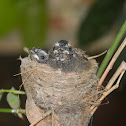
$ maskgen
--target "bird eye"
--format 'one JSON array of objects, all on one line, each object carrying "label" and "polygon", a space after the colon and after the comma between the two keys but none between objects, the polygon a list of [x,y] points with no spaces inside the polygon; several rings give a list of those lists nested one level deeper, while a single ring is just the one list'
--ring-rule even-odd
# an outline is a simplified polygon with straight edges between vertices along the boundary
[{"label": "bird eye", "polygon": [[69,47],[69,51],[73,50],[71,49],[73,48]]},{"label": "bird eye", "polygon": [[55,48],[55,46],[53,49],[54,52]]},{"label": "bird eye", "polygon": [[46,56],[41,56],[41,59],[44,59],[45,57]]}]

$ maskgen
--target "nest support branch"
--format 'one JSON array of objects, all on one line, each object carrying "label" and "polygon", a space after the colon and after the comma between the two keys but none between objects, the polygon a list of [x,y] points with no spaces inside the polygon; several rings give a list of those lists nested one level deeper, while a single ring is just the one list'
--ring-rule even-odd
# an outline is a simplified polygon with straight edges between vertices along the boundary
[{"label": "nest support branch", "polygon": [[[119,87],[119,82],[120,84],[121,79],[123,76],[126,70],[126,63],[123,61],[113,76],[110,80],[106,87],[105,86],[105,91],[98,101],[99,105],[101,103],[103,99],[116,89]],[[90,108],[91,114],[93,115],[96,110],[97,110],[98,106],[94,105],[93,104]],[[113,85],[117,78],[118,78],[118,79],[115,85]]]}]

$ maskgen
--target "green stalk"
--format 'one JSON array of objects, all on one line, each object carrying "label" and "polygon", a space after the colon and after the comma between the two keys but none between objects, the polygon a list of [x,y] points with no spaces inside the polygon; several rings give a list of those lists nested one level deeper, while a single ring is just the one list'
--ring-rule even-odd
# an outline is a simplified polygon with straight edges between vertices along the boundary
[{"label": "green stalk", "polygon": [[125,21],[117,35],[112,45],[108,51],[106,55],[99,68],[97,73],[97,77],[100,78],[104,71],[107,65],[110,60],[116,49],[119,44],[119,43],[126,31],[126,21]]},{"label": "green stalk", "polygon": [[7,113],[18,113],[25,114],[25,110],[23,109],[6,109],[2,108],[1,107],[0,112]]},{"label": "green stalk", "polygon": [[8,90],[4,89],[1,89],[0,92],[5,93],[3,92],[7,92],[17,94],[27,94],[23,91],[13,90],[12,89]]}]

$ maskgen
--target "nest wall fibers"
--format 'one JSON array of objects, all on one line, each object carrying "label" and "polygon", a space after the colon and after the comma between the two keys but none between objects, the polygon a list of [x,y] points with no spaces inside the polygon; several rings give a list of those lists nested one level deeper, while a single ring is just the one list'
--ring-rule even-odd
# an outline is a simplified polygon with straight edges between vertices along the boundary
[{"label": "nest wall fibers", "polygon": [[53,113],[49,115],[37,124],[37,126],[53,126],[51,125],[58,126],[80,126],[78,125],[88,126],[91,116],[91,112],[87,110],[91,105],[91,103],[96,103],[97,99],[98,99],[99,95],[97,87],[98,79],[96,76],[96,73],[98,66],[95,60],[93,59],[89,59],[88,62],[88,69],[86,69],[82,72],[81,73],[71,72],[67,73],[63,72],[59,69],[55,69],[51,67],[47,64],[40,64],[34,61],[31,61],[29,57],[28,57],[21,59],[21,66],[22,79],[25,90],[27,95],[26,108],[26,115],[30,123],[32,123],[41,116],[48,111],[51,110]]}]

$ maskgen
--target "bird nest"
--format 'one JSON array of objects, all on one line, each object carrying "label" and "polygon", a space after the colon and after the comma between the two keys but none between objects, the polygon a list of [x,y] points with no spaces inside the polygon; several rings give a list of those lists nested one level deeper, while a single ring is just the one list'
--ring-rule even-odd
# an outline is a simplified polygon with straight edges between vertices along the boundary
[{"label": "bird nest", "polygon": [[91,116],[90,112],[87,112],[89,106],[90,107],[92,103],[93,104],[97,102],[97,99],[102,95],[101,90],[98,90],[97,86],[98,80],[96,76],[97,66],[98,68],[96,61],[93,59],[88,60],[88,69],[87,69],[80,73],[74,72],[69,72],[67,73],[63,72],[59,69],[55,69],[51,67],[47,64],[40,64],[34,61],[33,61],[28,57],[21,59],[21,66],[22,79],[24,82],[24,86],[27,96],[26,109],[26,113],[28,120],[32,123],[40,117],[47,112],[51,110],[53,113],[37,124],[39,126],[52,126],[52,123],[62,126],[77,126],[81,124],[85,126],[89,123]]},{"label": "bird nest", "polygon": [[[33,126],[34,122],[38,119],[37,126],[79,126],[84,125],[82,126],[87,126],[89,122],[92,115],[90,107],[95,111],[95,106],[101,103],[96,101],[101,97],[103,93],[102,89],[98,88],[98,79],[96,76],[98,66],[97,62],[93,59],[88,57],[83,50],[78,49],[73,47],[65,40],[61,40],[52,47],[49,52],[47,50],[36,47],[29,51],[29,56],[25,58],[21,59],[21,73],[24,87],[27,95],[26,108],[26,114],[28,119]],[[96,105],[92,108],[92,104]]]},{"label": "bird nest", "polygon": [[21,74],[23,83],[26,93],[27,97],[26,104],[26,115],[28,119],[31,124],[30,126],[35,126],[33,125],[42,126],[88,126],[89,123],[92,116],[99,106],[104,98],[108,95],[113,91],[119,87],[120,81],[126,70],[126,63],[123,61],[108,83],[103,89],[102,84],[107,74],[112,67],[115,61],[123,48],[125,47],[126,39],[122,43],[110,62],[104,73],[100,79],[100,82],[96,75],[98,65],[96,61],[90,57],[87,56],[84,51],[76,48],[72,48],[72,46],[65,40],[61,40],[53,46],[53,48],[48,52],[47,50],[35,47],[29,52],[29,56],[24,58],[20,58],[21,60]]}]

